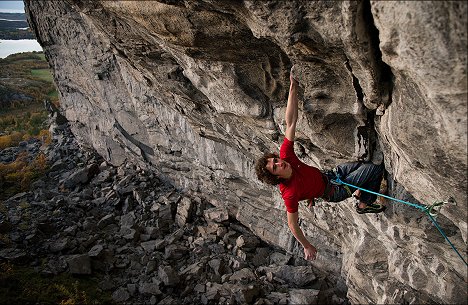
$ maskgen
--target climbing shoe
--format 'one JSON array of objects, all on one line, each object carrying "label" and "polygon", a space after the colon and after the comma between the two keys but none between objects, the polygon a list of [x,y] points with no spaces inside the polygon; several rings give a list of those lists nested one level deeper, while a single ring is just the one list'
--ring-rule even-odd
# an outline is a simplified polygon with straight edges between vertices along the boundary
[{"label": "climbing shoe", "polygon": [[380,204],[372,203],[367,203],[366,207],[360,209],[356,203],[356,209],[357,213],[361,214],[368,213],[379,213],[384,211],[386,207]]}]

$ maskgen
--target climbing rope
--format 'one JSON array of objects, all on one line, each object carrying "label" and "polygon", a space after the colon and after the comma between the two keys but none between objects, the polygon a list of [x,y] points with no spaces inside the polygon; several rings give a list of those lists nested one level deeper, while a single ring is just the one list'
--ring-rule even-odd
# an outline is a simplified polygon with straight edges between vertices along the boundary
[{"label": "climbing rope", "polygon": [[430,219],[441,234],[464,263],[468,266],[468,264],[465,259],[464,259],[456,248],[452,243],[438,224],[435,218],[439,209],[447,202],[442,201],[436,202],[431,205],[422,205],[413,203],[395,198],[376,192],[371,191],[348,183],[341,180],[339,175],[337,174],[334,180],[337,184],[341,184],[345,186],[351,187],[382,197],[414,207],[422,211],[427,214]]}]

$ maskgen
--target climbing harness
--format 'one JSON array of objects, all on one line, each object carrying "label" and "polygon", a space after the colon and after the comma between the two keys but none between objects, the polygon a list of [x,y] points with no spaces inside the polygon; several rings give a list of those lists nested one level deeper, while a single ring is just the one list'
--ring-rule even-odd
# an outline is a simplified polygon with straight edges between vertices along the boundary
[{"label": "climbing harness", "polygon": [[443,205],[448,202],[441,201],[435,202],[431,205],[422,205],[413,203],[395,198],[359,187],[345,182],[340,179],[340,176],[337,172],[335,177],[334,182],[341,185],[358,189],[372,194],[392,200],[398,202],[417,208],[426,213],[435,226],[441,234],[460,258],[461,258],[464,263],[468,266],[468,264],[440,227],[436,220],[437,214],[440,209]]},{"label": "climbing harness", "polygon": [[329,178],[330,183],[336,185],[342,185],[345,190],[348,194],[350,196],[352,196],[352,193],[349,187],[348,186],[337,181],[336,180],[336,177],[339,177],[339,174],[336,168],[335,168],[330,171],[329,171],[327,176],[330,177],[334,177],[335,179],[331,178]]}]

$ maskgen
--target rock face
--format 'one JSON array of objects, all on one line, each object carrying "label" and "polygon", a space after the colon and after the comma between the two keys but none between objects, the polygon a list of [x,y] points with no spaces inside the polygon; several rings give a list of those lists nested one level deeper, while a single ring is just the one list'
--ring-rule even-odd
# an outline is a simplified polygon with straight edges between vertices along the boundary
[{"label": "rock face", "polygon": [[[347,160],[360,159],[386,163],[390,194],[404,200],[426,203],[453,198],[453,203],[441,209],[438,221],[466,260],[467,230],[467,121],[466,105],[467,93],[467,4],[463,2],[401,2],[227,1],[26,1],[29,21],[53,69],[64,111],[79,142],[93,147],[108,161],[117,166],[132,161],[149,170],[156,171],[184,192],[205,198],[218,209],[219,217],[223,217],[223,211],[247,226],[262,239],[299,255],[301,251],[286,227],[284,210],[277,190],[260,184],[254,177],[253,163],[263,152],[280,148],[284,127],[283,116],[286,102],[289,70],[294,65],[302,89],[296,152],[306,163],[325,169]],[[466,303],[466,265],[452,250],[427,218],[414,208],[392,202],[383,215],[357,215],[348,201],[340,204],[323,203],[312,211],[301,210],[302,228],[320,252],[315,266],[346,281],[349,300],[354,303],[419,303],[423,302]],[[293,302],[314,296],[298,291]],[[254,292],[248,291],[241,296],[249,299]],[[125,293],[118,293],[119,298],[125,299]]]}]

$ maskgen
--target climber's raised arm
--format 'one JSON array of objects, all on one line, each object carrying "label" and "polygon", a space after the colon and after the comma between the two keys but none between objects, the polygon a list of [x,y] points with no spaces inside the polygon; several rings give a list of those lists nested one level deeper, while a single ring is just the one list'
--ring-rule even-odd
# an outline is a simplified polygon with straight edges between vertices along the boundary
[{"label": "climber's raised arm", "polygon": [[291,70],[290,77],[290,86],[288,99],[287,106],[285,113],[286,128],[285,135],[288,140],[293,141],[295,138],[296,124],[298,117],[298,102],[297,95],[298,85],[297,81],[293,77]]}]

